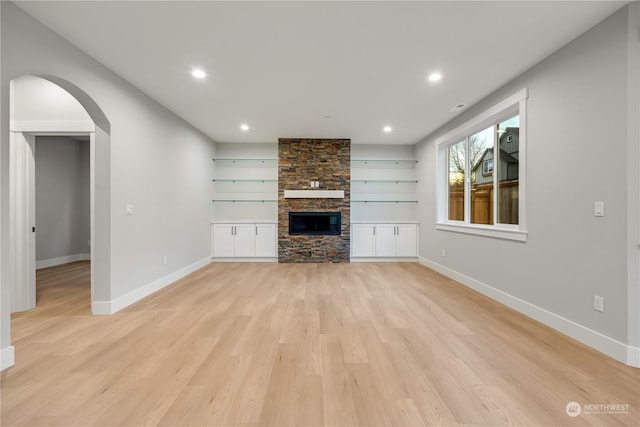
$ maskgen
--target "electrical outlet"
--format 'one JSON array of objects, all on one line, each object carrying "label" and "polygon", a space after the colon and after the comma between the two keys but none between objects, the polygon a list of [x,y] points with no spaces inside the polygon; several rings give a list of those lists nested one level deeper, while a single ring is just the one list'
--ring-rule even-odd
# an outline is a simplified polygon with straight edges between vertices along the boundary
[{"label": "electrical outlet", "polygon": [[134,211],[133,205],[131,204],[126,204],[125,207],[125,214],[128,215],[133,215]]},{"label": "electrical outlet", "polygon": [[600,312],[604,312],[604,301],[603,297],[596,295],[594,295],[594,310]]},{"label": "electrical outlet", "polygon": [[163,265],[167,265],[167,257],[166,254],[163,258]]}]

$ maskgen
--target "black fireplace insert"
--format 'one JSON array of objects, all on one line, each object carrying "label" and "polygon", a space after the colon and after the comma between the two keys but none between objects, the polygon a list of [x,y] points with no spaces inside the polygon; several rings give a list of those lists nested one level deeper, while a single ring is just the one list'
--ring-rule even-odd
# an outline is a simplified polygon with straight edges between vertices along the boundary
[{"label": "black fireplace insert", "polygon": [[289,235],[341,235],[341,212],[289,212]]}]

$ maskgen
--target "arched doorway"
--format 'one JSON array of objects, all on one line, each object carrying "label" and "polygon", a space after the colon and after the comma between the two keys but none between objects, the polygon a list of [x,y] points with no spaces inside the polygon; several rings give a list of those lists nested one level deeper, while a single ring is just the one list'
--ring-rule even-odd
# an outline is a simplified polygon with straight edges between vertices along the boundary
[{"label": "arched doorway", "polygon": [[[90,120],[75,120],[53,115],[54,120],[12,120],[10,126],[10,243],[12,287],[11,291],[12,311],[22,311],[35,307],[35,194],[34,145],[36,135],[54,135],[83,134],[89,136],[90,213],[91,265],[91,305],[93,314],[106,314],[103,301],[109,301],[110,297],[110,139],[110,124],[103,112],[91,97],[75,85],[63,79],[48,75],[38,75],[29,77],[43,79],[54,85],[57,90],[67,94],[67,98],[75,100],[82,108]],[[12,89],[10,96],[10,108],[13,114],[16,100]]]}]

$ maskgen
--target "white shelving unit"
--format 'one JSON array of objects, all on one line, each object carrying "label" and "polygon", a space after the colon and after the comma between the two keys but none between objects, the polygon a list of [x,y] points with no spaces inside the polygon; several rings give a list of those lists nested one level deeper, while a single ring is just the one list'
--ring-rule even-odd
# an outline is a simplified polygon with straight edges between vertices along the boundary
[{"label": "white shelving unit", "polygon": [[277,158],[240,158],[221,157],[213,159],[214,169],[214,177],[213,182],[214,188],[212,221],[252,220],[261,221],[270,220],[277,223],[277,168],[278,162]]},{"label": "white shelving unit", "polygon": [[413,159],[414,147],[370,145],[366,146],[352,146],[351,177],[351,262],[384,261],[417,261],[420,224],[417,220],[418,198],[417,160]]},{"label": "white shelving unit", "polygon": [[351,214],[352,222],[361,221],[379,220],[383,221],[416,220],[417,192],[416,168],[417,160],[411,159],[351,159]]},{"label": "white shelving unit", "polygon": [[[248,144],[246,147],[237,148],[231,145],[224,145],[219,156],[213,159],[213,187],[211,233],[211,251],[212,259],[217,262],[232,261],[262,261],[277,262],[277,223],[278,163],[277,156],[268,156]],[[244,157],[243,154],[259,151],[259,157]]]}]

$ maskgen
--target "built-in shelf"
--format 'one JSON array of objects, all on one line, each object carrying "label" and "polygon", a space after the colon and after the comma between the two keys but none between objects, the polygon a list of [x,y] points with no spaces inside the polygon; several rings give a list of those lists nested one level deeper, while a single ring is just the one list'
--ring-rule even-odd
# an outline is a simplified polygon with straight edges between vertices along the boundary
[{"label": "built-in shelf", "polygon": [[216,202],[232,203],[243,202],[264,203],[278,202],[276,201],[278,200],[268,199],[214,199],[211,201]]},{"label": "built-in shelf", "polygon": [[264,164],[271,163],[277,164],[278,159],[272,158],[213,158],[212,161],[219,163],[241,163],[256,162]]},{"label": "built-in shelf", "polygon": [[266,183],[271,182],[277,182],[277,179],[214,179],[211,181],[218,182],[229,182],[233,183],[246,182]]},{"label": "built-in shelf", "polygon": [[365,167],[388,168],[395,168],[393,167],[408,168],[415,167],[418,161],[411,159],[393,159],[389,160],[377,159],[352,159],[351,162],[352,167]]},{"label": "built-in shelf", "polygon": [[390,179],[386,180],[382,179],[352,179],[351,182],[354,183],[366,183],[364,184],[371,183],[397,183],[395,184],[404,183],[416,183],[419,181],[415,180],[396,180]]},{"label": "built-in shelf", "polygon": [[402,203],[418,203],[418,201],[416,200],[351,200],[352,203],[397,203],[395,204]]}]

